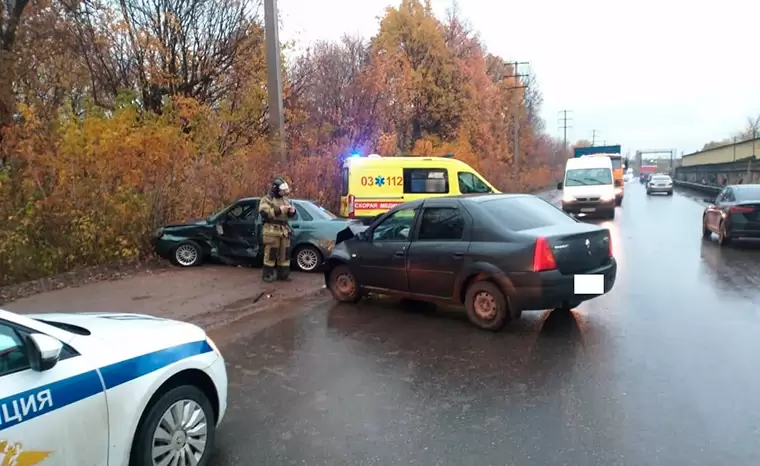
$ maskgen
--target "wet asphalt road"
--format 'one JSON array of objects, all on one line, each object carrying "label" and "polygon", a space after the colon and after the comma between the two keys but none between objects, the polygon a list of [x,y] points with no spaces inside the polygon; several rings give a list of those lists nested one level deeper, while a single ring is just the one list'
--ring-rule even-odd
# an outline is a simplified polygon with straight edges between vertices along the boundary
[{"label": "wet asphalt road", "polygon": [[358,306],[334,305],[329,298],[319,298],[298,309],[283,309],[215,336],[230,365],[230,408],[218,435],[214,465],[639,465],[760,465],[760,305],[760,246],[749,244],[723,249],[700,238],[702,203],[685,195],[647,197],[639,183],[632,183],[615,220],[600,222],[612,230],[615,250],[620,265],[617,283],[610,294],[580,305],[571,315],[532,311],[497,335],[475,329],[458,313],[403,308],[386,302],[363,302]]}]

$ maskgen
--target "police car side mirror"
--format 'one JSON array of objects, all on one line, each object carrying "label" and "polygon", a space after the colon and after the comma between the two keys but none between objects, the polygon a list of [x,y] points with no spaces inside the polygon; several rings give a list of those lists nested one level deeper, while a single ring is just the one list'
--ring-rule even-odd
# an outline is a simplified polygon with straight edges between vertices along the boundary
[{"label": "police car side mirror", "polygon": [[563,182],[559,182],[557,185],[557,190],[562,190],[563,188]]},{"label": "police car side mirror", "polygon": [[42,372],[53,368],[58,362],[63,346],[62,342],[45,334],[33,333],[26,337],[26,344],[30,367],[37,372]]}]

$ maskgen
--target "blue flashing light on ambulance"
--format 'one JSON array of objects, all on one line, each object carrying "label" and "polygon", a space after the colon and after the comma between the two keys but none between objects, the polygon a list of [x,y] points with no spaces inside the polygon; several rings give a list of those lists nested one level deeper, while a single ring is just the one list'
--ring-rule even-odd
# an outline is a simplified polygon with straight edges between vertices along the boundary
[{"label": "blue flashing light on ambulance", "polygon": [[499,193],[484,177],[467,164],[450,156],[438,157],[409,156],[385,157],[375,154],[371,154],[365,157],[353,152],[344,162],[341,175],[340,216],[367,220],[375,217],[402,203],[422,198],[464,194]]}]

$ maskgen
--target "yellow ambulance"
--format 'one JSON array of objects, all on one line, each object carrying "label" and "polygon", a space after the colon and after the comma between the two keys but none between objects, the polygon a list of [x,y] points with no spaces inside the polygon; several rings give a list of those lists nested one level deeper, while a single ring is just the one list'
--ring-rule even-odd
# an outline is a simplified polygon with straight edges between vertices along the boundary
[{"label": "yellow ambulance", "polygon": [[383,213],[399,204],[423,198],[478,193],[499,193],[496,189],[476,171],[465,163],[450,157],[383,157],[373,154],[365,157],[355,156],[347,158],[342,168],[342,178],[340,216],[349,218],[368,219]]}]

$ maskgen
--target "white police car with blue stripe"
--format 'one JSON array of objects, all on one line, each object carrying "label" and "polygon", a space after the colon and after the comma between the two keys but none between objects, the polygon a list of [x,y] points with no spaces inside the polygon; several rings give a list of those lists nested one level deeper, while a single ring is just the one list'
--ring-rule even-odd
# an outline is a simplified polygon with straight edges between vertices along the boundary
[{"label": "white police car with blue stripe", "polygon": [[137,314],[70,314],[20,315],[0,310],[0,465],[151,466],[206,465],[211,454],[216,428],[224,416],[227,403],[227,376],[224,360],[215,345],[199,327],[186,323]]}]

